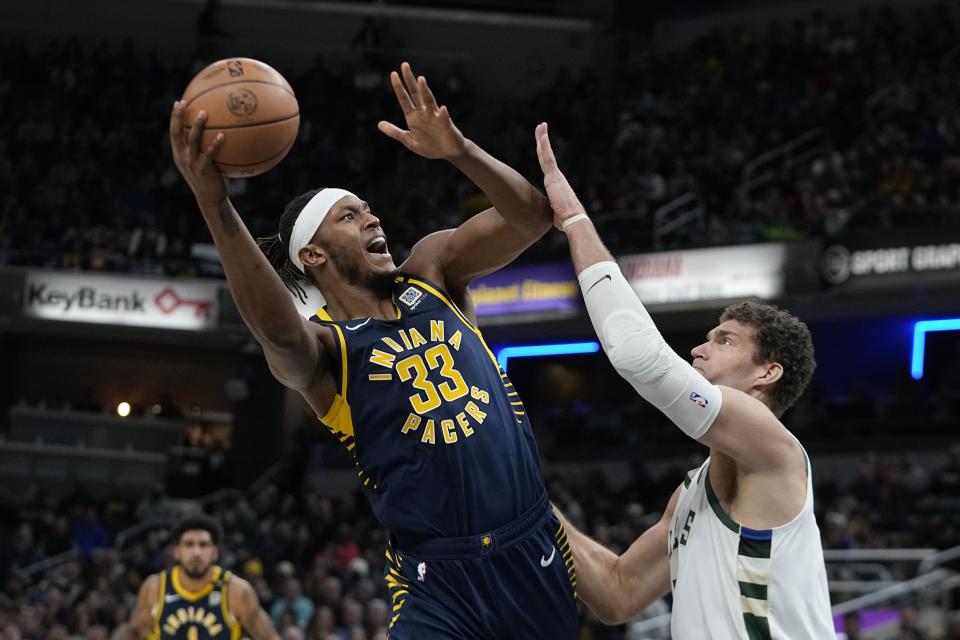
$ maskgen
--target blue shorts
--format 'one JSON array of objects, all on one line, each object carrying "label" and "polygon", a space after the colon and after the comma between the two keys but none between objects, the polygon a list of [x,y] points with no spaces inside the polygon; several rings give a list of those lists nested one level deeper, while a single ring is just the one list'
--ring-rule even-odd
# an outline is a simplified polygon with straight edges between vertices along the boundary
[{"label": "blue shorts", "polygon": [[573,559],[565,531],[545,498],[518,519],[494,531],[462,538],[435,539],[419,542],[392,539],[388,549],[385,577],[391,598],[391,613],[388,637],[392,640],[493,640],[520,638],[527,640],[577,640],[579,632]]}]

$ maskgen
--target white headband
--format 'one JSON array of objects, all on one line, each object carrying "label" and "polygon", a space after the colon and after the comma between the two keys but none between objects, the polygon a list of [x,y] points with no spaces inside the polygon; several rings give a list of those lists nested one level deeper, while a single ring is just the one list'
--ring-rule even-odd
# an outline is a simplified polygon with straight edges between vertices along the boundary
[{"label": "white headband", "polygon": [[305,272],[304,266],[299,257],[299,251],[309,243],[334,204],[344,197],[349,196],[358,197],[348,191],[336,188],[324,188],[317,193],[305,206],[299,214],[292,231],[288,245],[288,253],[291,260],[301,272]]}]

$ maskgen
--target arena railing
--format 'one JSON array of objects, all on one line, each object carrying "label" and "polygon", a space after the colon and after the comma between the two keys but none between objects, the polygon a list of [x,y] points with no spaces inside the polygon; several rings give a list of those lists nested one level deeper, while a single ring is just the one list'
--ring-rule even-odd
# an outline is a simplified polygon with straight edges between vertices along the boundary
[{"label": "arena railing", "polygon": [[705,225],[706,215],[702,200],[696,192],[690,191],[679,196],[655,210],[653,216],[653,228],[652,232],[653,246],[655,250],[663,249],[664,239],[668,236],[682,229],[690,227],[702,229]]},{"label": "arena railing", "polygon": [[[283,465],[278,462],[270,467],[245,490],[230,488],[222,488],[200,498],[187,501],[201,510],[205,507],[215,504],[223,500],[235,500],[254,495],[260,491],[272,481],[283,470]],[[170,518],[163,519],[152,519],[143,521],[119,532],[115,538],[114,547],[119,550],[125,548],[126,544],[138,536],[161,528],[170,526]]]},{"label": "arena railing", "polygon": [[[872,593],[849,600],[833,607],[832,612],[835,617],[870,609],[932,591],[945,595],[952,589],[960,587],[960,575],[940,568],[932,572],[890,586]],[[630,632],[636,637],[669,638],[671,614],[667,613],[647,620],[630,623]],[[656,634],[647,637],[641,634]]]},{"label": "arena railing", "polygon": [[[225,488],[217,490],[198,499],[187,501],[202,508],[226,499],[238,499],[248,495],[254,495],[266,486],[282,471],[282,464],[278,462],[270,467],[245,490]],[[79,560],[81,556],[77,548],[14,570],[17,575],[31,583],[51,570],[63,565]],[[120,531],[114,539],[112,548],[122,550],[128,542],[145,533],[172,525],[169,518],[161,519],[149,518]]]},{"label": "arena railing", "polygon": [[783,176],[790,176],[798,166],[826,152],[830,144],[825,129],[817,127],[804,133],[789,141],[759,155],[743,165],[740,188],[748,195],[755,189]]},{"label": "arena railing", "polygon": [[[832,608],[833,616],[841,616],[930,592],[943,595],[960,586],[960,574],[950,570],[938,568],[941,564],[960,558],[960,545],[943,551],[932,549],[836,549],[823,550],[826,562],[860,562],[864,561],[919,562],[918,569],[919,575],[911,579],[892,583],[886,581],[872,589],[870,593],[839,603]],[[638,637],[647,637],[640,634],[651,634],[651,638],[669,638],[671,614],[667,613],[647,619],[630,623],[630,631]],[[849,592],[853,590],[845,588],[851,586],[842,581],[830,581],[831,592]]]},{"label": "arena railing", "polygon": [[960,545],[934,553],[926,557],[921,560],[918,569],[921,574],[932,570],[946,563],[960,558]]}]

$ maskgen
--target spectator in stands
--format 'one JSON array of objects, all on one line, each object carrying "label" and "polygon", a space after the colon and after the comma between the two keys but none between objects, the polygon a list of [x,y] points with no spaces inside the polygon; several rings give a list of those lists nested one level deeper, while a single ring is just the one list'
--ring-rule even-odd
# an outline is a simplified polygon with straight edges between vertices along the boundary
[{"label": "spectator in stands", "polygon": [[278,629],[284,629],[283,620],[284,616],[287,612],[291,613],[296,624],[302,629],[306,629],[314,610],[314,605],[311,600],[303,596],[300,582],[294,575],[290,575],[283,580],[282,596],[274,601],[270,613],[274,623]]},{"label": "spectator in stands", "polygon": [[944,635],[943,640],[960,640],[960,610],[955,610],[949,614]]},{"label": "spectator in stands", "polygon": [[91,506],[82,507],[81,512],[73,528],[74,543],[76,547],[84,557],[89,557],[95,550],[105,548],[110,545],[110,540],[95,508]]},{"label": "spectator in stands", "polygon": [[897,631],[897,636],[898,640],[929,640],[929,636],[921,629],[917,610],[913,608],[905,608],[900,611],[900,616],[899,628]]},{"label": "spectator in stands", "polygon": [[[612,34],[619,50],[609,83],[588,70],[576,75],[564,70],[532,96],[507,110],[486,113],[499,141],[493,148],[510,164],[532,166],[515,142],[530,121],[547,119],[559,130],[591,129],[595,135],[557,142],[558,152],[576,159],[569,171],[617,252],[649,249],[653,211],[686,192],[697,194],[712,222],[709,233],[678,233],[665,240],[668,246],[752,241],[956,219],[960,206],[960,122],[952,108],[960,93],[953,79],[956,32],[953,8],[940,4],[898,15],[892,11],[865,12],[852,19],[798,21],[796,28],[713,34],[665,59],[630,32]],[[4,110],[0,138],[0,263],[194,275],[211,266],[190,258],[190,244],[209,241],[168,163],[161,119],[126,121],[123,114],[154,113],[185,86],[194,65],[171,66],[130,43],[104,43],[92,49],[69,40],[53,42],[40,51],[0,40],[0,65],[7,70],[0,92]],[[444,186],[433,172],[397,165],[392,151],[375,147],[375,120],[390,108],[391,93],[375,59],[358,68],[326,69],[321,62],[289,78],[296,88],[302,109],[301,139],[284,162],[287,170],[231,187],[243,210],[263,212],[248,221],[255,236],[265,229],[282,194],[294,191],[306,175],[326,175],[331,183],[354,184],[381,208],[398,260],[411,245],[411,217],[423,210],[451,213],[417,222],[450,227],[464,217],[460,205],[476,195],[460,185]],[[741,179],[746,162],[809,131],[819,131],[809,161],[771,167],[775,179],[745,185]],[[216,19],[217,2],[209,2],[197,27],[210,37],[224,35]],[[460,68],[439,82],[471,94]],[[537,261],[563,247],[549,238],[528,257]],[[21,101],[2,100],[7,95],[31,96]],[[131,77],[145,78],[148,84],[126,82]]]}]

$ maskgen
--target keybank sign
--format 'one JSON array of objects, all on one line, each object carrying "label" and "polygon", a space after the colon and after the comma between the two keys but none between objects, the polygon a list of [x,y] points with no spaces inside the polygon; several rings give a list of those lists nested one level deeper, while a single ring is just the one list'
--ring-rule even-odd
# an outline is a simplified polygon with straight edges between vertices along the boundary
[{"label": "keybank sign", "polygon": [[29,285],[27,294],[28,298],[27,303],[28,307],[37,306],[46,306],[61,307],[64,314],[69,314],[71,310],[86,309],[114,310],[146,312],[146,300],[139,292],[134,291],[127,295],[116,295],[103,293],[92,287],[82,287],[78,289],[67,291],[53,289],[46,283],[34,283]]},{"label": "keybank sign", "polygon": [[27,275],[23,297],[24,316],[41,319],[187,330],[215,329],[219,314],[217,303],[218,281],[193,281],[185,282],[112,276],[34,271]]}]

